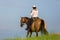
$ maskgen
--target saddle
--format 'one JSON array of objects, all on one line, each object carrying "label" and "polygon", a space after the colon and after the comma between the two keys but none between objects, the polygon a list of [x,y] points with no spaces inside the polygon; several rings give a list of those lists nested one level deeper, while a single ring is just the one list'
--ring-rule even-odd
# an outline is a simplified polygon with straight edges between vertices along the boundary
[{"label": "saddle", "polygon": [[40,18],[37,17],[33,17],[35,18],[31,18],[31,19],[33,22],[37,20],[38,19]]}]

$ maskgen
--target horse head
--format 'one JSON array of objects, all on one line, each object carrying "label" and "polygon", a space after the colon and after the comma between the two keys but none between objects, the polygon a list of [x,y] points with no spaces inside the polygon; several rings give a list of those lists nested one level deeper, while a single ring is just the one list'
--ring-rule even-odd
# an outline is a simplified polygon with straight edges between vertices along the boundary
[{"label": "horse head", "polygon": [[21,17],[20,21],[20,25],[22,28],[24,24],[28,23],[28,19],[30,18],[27,17]]}]

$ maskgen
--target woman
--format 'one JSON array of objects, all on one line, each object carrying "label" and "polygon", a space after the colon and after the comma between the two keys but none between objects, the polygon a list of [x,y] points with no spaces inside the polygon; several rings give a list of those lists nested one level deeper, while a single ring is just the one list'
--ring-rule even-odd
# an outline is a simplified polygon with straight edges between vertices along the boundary
[{"label": "woman", "polygon": [[38,18],[38,11],[35,5],[33,5],[30,15],[32,16],[30,17],[34,19]]}]

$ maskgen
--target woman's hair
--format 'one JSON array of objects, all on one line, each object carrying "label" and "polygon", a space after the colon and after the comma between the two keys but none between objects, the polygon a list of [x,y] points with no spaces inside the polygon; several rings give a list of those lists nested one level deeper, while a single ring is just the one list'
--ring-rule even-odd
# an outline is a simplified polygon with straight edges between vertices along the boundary
[{"label": "woman's hair", "polygon": [[33,9],[36,9],[36,7],[33,7]]}]

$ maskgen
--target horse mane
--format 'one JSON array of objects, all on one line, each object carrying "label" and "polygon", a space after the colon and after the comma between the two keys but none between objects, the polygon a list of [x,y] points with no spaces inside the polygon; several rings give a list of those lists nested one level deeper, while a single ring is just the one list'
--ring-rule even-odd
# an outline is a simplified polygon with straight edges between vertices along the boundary
[{"label": "horse mane", "polygon": [[26,19],[30,19],[31,18],[25,17]]}]

